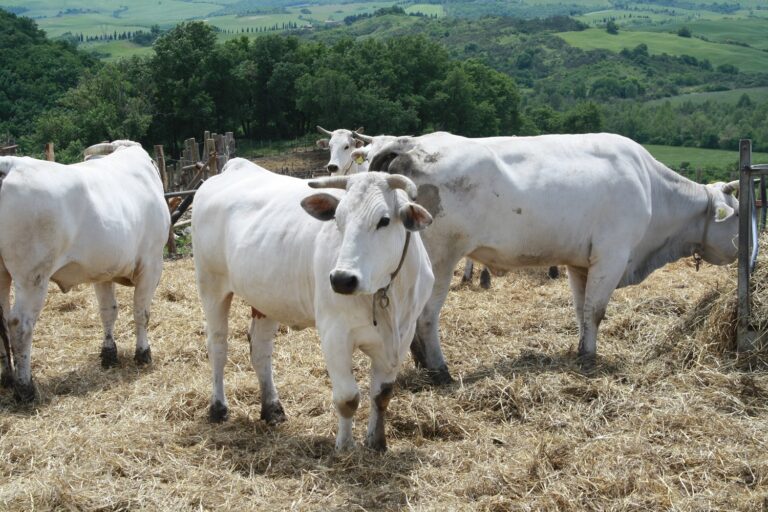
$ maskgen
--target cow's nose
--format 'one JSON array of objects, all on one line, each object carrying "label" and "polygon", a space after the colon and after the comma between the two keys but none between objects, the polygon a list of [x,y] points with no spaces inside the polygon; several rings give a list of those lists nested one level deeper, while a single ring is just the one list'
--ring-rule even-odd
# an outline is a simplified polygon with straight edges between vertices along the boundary
[{"label": "cow's nose", "polygon": [[327,166],[327,171],[328,169],[329,173],[336,173],[338,170],[339,169],[337,165],[331,164]]},{"label": "cow's nose", "polygon": [[334,291],[340,294],[352,294],[357,289],[358,283],[358,279],[356,275],[350,272],[343,270],[333,270],[330,275],[330,279],[331,285]]}]

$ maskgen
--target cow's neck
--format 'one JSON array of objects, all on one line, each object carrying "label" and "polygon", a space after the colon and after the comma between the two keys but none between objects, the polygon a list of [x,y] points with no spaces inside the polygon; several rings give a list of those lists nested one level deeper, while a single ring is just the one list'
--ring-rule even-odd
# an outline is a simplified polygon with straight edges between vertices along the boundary
[{"label": "cow's neck", "polygon": [[621,286],[639,283],[655,270],[667,264],[692,255],[702,242],[707,219],[705,214],[710,200],[704,185],[697,184],[665,168],[659,170],[659,179],[652,181],[652,217],[645,236],[639,247],[640,251],[634,255],[635,263],[627,270]]}]

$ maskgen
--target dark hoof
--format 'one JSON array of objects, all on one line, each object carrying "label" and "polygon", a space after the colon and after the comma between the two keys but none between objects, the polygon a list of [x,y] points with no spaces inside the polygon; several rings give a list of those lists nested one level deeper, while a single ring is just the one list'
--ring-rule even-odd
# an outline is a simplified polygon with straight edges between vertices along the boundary
[{"label": "dark hoof", "polygon": [[14,383],[14,378],[12,373],[8,372],[6,373],[4,372],[0,378],[0,385],[4,388],[10,388]]},{"label": "dark hoof", "polygon": [[272,427],[286,421],[287,419],[280,401],[262,405],[260,418]]},{"label": "dark hoof", "polygon": [[443,366],[434,370],[429,369],[427,372],[430,379],[433,384],[438,386],[451,384],[455,381],[451,376],[447,366]]},{"label": "dark hoof", "polygon": [[13,392],[14,398],[17,402],[22,403],[30,403],[34,401],[37,397],[37,393],[36,388],[33,381],[27,384],[24,384],[17,382],[14,383]]},{"label": "dark hoof", "polygon": [[550,266],[548,270],[548,274],[549,278],[553,279],[557,279],[558,278],[560,274],[559,269],[557,266]]},{"label": "dark hoof", "polygon": [[209,411],[209,420],[214,423],[220,423],[228,420],[228,407],[223,404],[218,400],[210,406]]},{"label": "dark hoof", "polygon": [[485,289],[489,289],[491,285],[491,279],[490,272],[486,269],[485,269],[481,272],[480,279],[480,284],[481,288]]},{"label": "dark hoof", "polygon": [[151,347],[147,347],[146,350],[136,349],[134,357],[135,362],[139,365],[146,365],[152,363],[151,351]]},{"label": "dark hoof", "polygon": [[101,366],[106,369],[118,366],[118,357],[116,345],[111,347],[102,347],[101,354]]},{"label": "dark hoof", "polygon": [[580,353],[577,359],[577,363],[583,371],[589,372],[595,369],[596,363],[596,354]]},{"label": "dark hoof", "polygon": [[365,445],[366,447],[377,452],[382,453],[387,451],[387,444],[385,438],[374,439],[366,436]]}]

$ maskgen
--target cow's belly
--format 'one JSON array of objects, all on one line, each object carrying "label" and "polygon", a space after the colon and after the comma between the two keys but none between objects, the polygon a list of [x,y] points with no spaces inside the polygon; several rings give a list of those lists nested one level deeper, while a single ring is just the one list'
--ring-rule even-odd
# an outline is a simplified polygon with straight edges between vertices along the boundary
[{"label": "cow's belly", "polygon": [[589,267],[589,254],[580,247],[562,247],[540,246],[531,244],[518,247],[510,248],[479,247],[469,254],[470,257],[494,270],[510,270],[514,268],[559,265],[567,265],[581,267]]},{"label": "cow's belly", "polygon": [[264,283],[252,280],[240,280],[236,282],[231,282],[231,287],[235,295],[241,297],[255,310],[254,314],[264,316],[294,328],[300,328],[313,327],[315,323],[313,303],[309,298],[311,294],[301,293],[301,287],[288,285],[285,280],[276,280],[271,283]]}]

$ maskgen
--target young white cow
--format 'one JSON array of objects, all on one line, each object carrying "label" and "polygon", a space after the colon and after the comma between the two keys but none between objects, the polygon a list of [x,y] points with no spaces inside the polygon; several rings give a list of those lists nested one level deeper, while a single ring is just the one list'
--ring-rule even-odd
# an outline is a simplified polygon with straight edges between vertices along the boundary
[{"label": "young white cow", "polygon": [[[15,302],[7,317],[10,334],[10,346],[1,347],[2,367],[2,382],[6,385],[13,383],[16,398],[28,402],[36,397],[30,366],[31,345],[33,329],[45,301],[49,280],[54,282],[65,292],[80,283],[94,283],[105,335],[101,355],[103,367],[117,364],[117,352],[112,329],[118,314],[113,283],[134,286],[134,316],[136,327],[136,361],[143,364],[152,360],[147,333],[151,300],[161,275],[164,246],[170,226],[170,218],[157,168],[139,144],[129,141],[116,141],[99,147],[115,152],[101,158],[71,165],[65,165],[23,157],[0,157],[0,304],[5,315],[9,311],[10,287],[13,281]],[[13,366],[8,353],[13,353]]]},{"label": "young white cow", "polygon": [[[272,377],[273,339],[280,323],[299,328],[317,326],[333,390],[333,402],[340,418],[336,449],[353,447],[352,420],[360,399],[353,373],[352,353],[358,347],[371,358],[371,412],[365,445],[378,450],[385,450],[384,418],[400,363],[406,355],[415,330],[416,320],[431,293],[433,278],[430,262],[418,232],[433,221],[427,211],[407,198],[415,196],[416,186],[403,176],[368,173],[306,181],[270,172],[244,159],[232,159],[225,167],[223,173],[206,181],[197,193],[192,220],[194,255],[198,287],[207,323],[207,343],[213,378],[210,420],[221,421],[229,415],[222,377],[227,354],[228,313],[233,295],[241,296],[253,307],[250,331],[251,361],[258,375],[261,391],[261,418],[273,425],[286,419]],[[313,193],[312,188],[327,188],[327,192]]]}]

